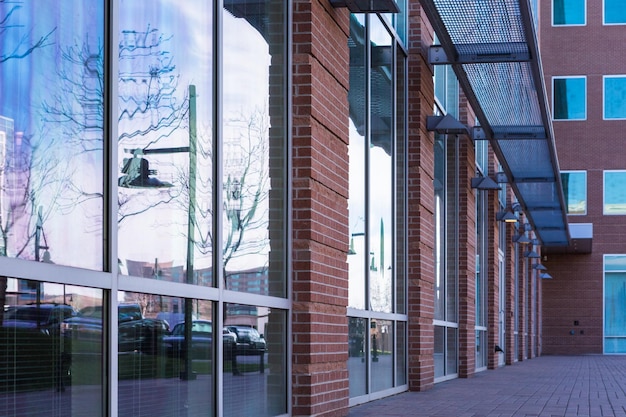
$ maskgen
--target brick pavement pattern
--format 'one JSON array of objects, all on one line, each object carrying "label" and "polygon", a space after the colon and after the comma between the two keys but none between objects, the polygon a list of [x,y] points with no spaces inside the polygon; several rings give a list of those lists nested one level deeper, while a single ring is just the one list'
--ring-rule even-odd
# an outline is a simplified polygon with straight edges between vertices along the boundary
[{"label": "brick pavement pattern", "polygon": [[626,356],[585,355],[581,356],[544,356],[496,369],[477,373],[471,378],[456,379],[436,384],[433,389],[421,392],[408,392],[352,407],[349,417],[411,417],[562,417],[578,416],[591,417],[626,417]]}]

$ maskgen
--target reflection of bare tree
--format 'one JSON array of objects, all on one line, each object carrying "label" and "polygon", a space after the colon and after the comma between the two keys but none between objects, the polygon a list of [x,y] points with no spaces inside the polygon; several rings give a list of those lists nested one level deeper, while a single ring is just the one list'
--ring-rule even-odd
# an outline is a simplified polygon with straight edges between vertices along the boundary
[{"label": "reflection of bare tree", "polygon": [[269,244],[267,232],[269,225],[267,209],[270,185],[268,137],[270,124],[268,113],[262,109],[258,109],[254,114],[229,120],[227,125],[238,134],[226,144],[228,154],[225,155],[224,208],[226,223],[224,229],[225,236],[223,251],[224,279],[228,282],[227,265],[236,258],[254,254],[260,254],[267,250]]},{"label": "reflection of bare tree", "polygon": [[[28,139],[21,132],[15,135],[15,140],[11,137],[6,137],[2,147],[2,181],[0,185],[2,193],[9,195],[8,202],[4,201],[0,210],[0,236],[2,243],[0,250],[0,256],[7,256],[14,253],[19,256],[28,248],[35,233],[33,204],[35,200],[35,190],[45,186],[45,178],[37,180],[29,169],[39,162],[37,156],[42,154],[35,149],[25,154],[18,154],[15,148],[22,145],[24,139],[28,143]],[[12,44],[5,40],[0,51],[0,65],[9,61],[25,59],[37,50],[53,44],[49,39],[56,28],[41,36],[32,37],[30,33],[25,33]],[[15,35],[15,31],[22,28],[16,18],[23,2],[15,0],[0,0],[0,8],[3,12],[0,18],[0,39],[10,39],[9,34]],[[7,277],[0,277],[0,305],[4,305],[6,300]],[[15,233],[18,225],[23,231],[14,248],[9,248],[9,236]],[[12,154],[8,156],[7,149],[10,145]],[[2,319],[2,312],[0,312],[0,322]],[[48,171],[44,166],[43,171]]]},{"label": "reflection of bare tree", "polygon": [[[46,34],[32,41],[28,34],[23,35],[19,41],[12,48],[0,50],[0,64],[12,59],[21,59],[26,57],[31,54],[34,50],[53,44],[49,39],[56,28]],[[0,17],[0,38],[4,37],[10,29],[15,29],[21,26],[13,22],[15,17],[21,8],[22,2],[14,0],[0,0],[0,6],[3,10],[3,17]]]},{"label": "reflection of bare tree", "polygon": [[[156,29],[148,27],[145,32],[125,30],[121,32],[119,55],[119,109],[118,120],[120,146],[148,148],[164,139],[170,138],[177,129],[185,128],[186,117],[188,109],[188,98],[177,93],[179,77],[171,55],[165,48],[171,37],[165,37]],[[102,45],[92,46],[87,41],[60,49],[62,64],[58,71],[59,86],[52,98],[42,103],[46,123],[57,125],[66,147],[87,163],[91,161],[84,155],[93,152],[102,155],[105,113],[103,50]],[[145,191],[137,190],[119,195],[119,223],[129,217],[139,215],[157,206],[169,203],[179,195],[175,188],[167,192],[147,195]],[[66,185],[65,206],[68,210],[92,199],[103,199],[102,190],[89,190],[83,182],[71,181]]]}]

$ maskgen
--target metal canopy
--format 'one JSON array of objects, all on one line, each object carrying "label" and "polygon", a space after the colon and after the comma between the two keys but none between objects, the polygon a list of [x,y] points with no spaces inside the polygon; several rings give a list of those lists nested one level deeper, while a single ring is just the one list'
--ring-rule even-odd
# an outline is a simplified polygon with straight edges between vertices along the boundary
[{"label": "metal canopy", "polygon": [[451,64],[461,86],[475,112],[481,126],[480,134],[490,142],[506,174],[508,181],[542,244],[546,246],[566,246],[571,243],[550,114],[546,98],[545,87],[532,14],[528,0],[420,0],[440,42],[440,46],[431,47],[429,59],[432,64]]}]

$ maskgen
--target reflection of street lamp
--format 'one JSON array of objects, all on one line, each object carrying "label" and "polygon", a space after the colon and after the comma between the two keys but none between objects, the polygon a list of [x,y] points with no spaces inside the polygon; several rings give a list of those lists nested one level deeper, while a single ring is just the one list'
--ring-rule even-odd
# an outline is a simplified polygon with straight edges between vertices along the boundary
[{"label": "reflection of street lamp", "polygon": [[242,193],[241,186],[241,182],[237,179],[231,180],[230,174],[224,187],[226,192],[226,200],[224,203],[226,214],[232,225],[232,230],[242,230],[241,213]]},{"label": "reflection of street lamp", "polygon": [[[132,153],[134,157],[125,159],[122,171],[125,175],[118,179],[118,186],[128,188],[168,188],[174,185],[150,176],[157,172],[149,169],[149,162],[141,156],[149,154],[167,154],[189,152],[189,184],[188,225],[187,238],[186,283],[193,283],[194,243],[196,191],[197,139],[196,116],[196,90],[195,85],[189,85],[189,147],[184,147],[153,149],[126,149],[126,152]],[[192,299],[185,298],[184,308],[185,322],[184,339],[186,354],[184,371],[180,375],[182,380],[196,379],[192,369],[191,342],[192,309],[193,309]]]}]

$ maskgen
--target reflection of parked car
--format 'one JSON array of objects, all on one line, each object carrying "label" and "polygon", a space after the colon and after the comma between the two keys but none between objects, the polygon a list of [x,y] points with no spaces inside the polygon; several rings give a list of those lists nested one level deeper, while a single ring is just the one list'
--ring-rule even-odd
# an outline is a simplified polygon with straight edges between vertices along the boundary
[{"label": "reflection of parked car", "polygon": [[166,321],[155,319],[141,319],[139,320],[133,320],[119,323],[118,330],[118,346],[119,352],[139,352],[147,354],[158,354],[162,346],[161,340],[169,335],[169,326]]},{"label": "reflection of parked car", "polygon": [[61,324],[64,320],[76,316],[76,311],[71,306],[64,304],[43,303],[12,306],[8,308],[4,315],[3,327],[36,329],[46,334],[58,334]]},{"label": "reflection of parked car", "polygon": [[[193,359],[212,359],[212,336],[213,330],[211,321],[203,320],[193,320],[191,324],[191,350]],[[185,345],[185,323],[181,322],[174,326],[170,336],[164,337],[163,341],[170,356],[183,358],[186,354],[187,349]],[[224,358],[230,358],[234,347],[236,343],[236,335],[225,327],[222,332],[222,337],[224,353]]]},{"label": "reflection of parked car", "polygon": [[237,355],[242,355],[246,356],[251,355],[263,355],[266,351],[266,343],[255,328],[246,326],[233,325],[226,327],[236,335],[237,339],[236,347],[237,351],[236,350]]},{"label": "reflection of parked car", "polygon": [[[65,320],[61,327],[61,331],[65,337],[75,339],[96,341],[98,342],[102,341],[103,318],[103,310],[102,306],[89,306],[80,310],[77,316]],[[139,304],[120,304],[118,307],[118,324],[121,325],[133,321],[142,319],[141,310]]]}]

